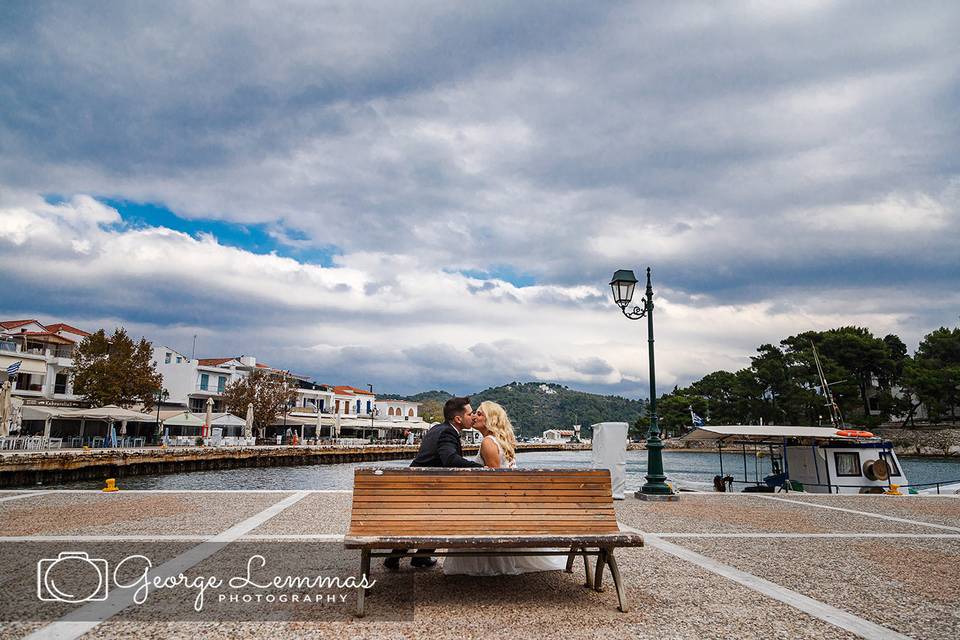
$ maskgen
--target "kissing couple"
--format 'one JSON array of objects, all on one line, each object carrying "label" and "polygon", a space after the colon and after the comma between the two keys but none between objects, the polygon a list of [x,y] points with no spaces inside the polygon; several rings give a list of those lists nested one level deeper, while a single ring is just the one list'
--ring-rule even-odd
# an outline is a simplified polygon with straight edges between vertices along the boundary
[{"label": "kissing couple", "polygon": [[[410,467],[443,467],[516,468],[516,439],[512,424],[504,408],[496,402],[484,400],[474,412],[469,397],[454,397],[444,404],[444,422],[433,426],[423,436],[418,453]],[[469,575],[512,575],[540,571],[561,570],[565,568],[565,558],[548,556],[449,556],[444,559],[443,570],[446,575],[462,574]],[[469,459],[462,456],[461,431],[472,428],[480,432],[483,438],[477,455]],[[431,557],[416,557],[411,560],[411,566],[422,568],[434,566],[437,561]],[[388,557],[383,564],[388,569],[399,569],[399,557]],[[477,475],[477,483],[484,483],[484,475]],[[419,551],[430,553],[434,550],[422,549]],[[394,552],[407,552],[399,549]]]}]

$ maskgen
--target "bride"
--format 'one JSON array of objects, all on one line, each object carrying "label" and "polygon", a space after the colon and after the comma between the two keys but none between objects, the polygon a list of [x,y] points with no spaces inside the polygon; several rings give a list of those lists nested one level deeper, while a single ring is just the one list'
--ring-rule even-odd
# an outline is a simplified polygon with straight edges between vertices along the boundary
[{"label": "bride", "polygon": [[[512,425],[503,407],[495,402],[486,401],[481,403],[474,415],[473,428],[479,431],[483,436],[479,452],[474,460],[489,468],[516,468],[516,457],[515,453],[516,441]],[[462,574],[483,576],[500,575],[513,575],[531,572],[561,570],[565,569],[565,558],[561,556],[490,556],[449,556],[444,559],[443,570],[446,575]]]}]

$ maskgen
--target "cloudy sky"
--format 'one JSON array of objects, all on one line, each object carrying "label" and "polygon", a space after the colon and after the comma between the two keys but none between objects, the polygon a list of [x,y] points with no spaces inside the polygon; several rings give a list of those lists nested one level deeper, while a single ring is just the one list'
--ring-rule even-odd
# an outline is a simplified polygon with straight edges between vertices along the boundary
[{"label": "cloudy sky", "polygon": [[856,324],[901,335],[911,348],[932,328],[957,325],[960,302],[960,8],[957,2],[658,2],[342,2],[187,3],[165,2],[3,2],[0,17],[0,317],[64,321],[89,329],[118,326],[189,354],[196,333],[198,357],[244,354],[330,382],[404,393],[437,388],[463,393],[514,380],[555,381],[592,391],[643,397],[647,381],[645,324],[625,320],[611,302],[607,283],[615,268],[654,269],[658,378],[662,391],[717,369],[742,367],[756,346],[804,330]]}]

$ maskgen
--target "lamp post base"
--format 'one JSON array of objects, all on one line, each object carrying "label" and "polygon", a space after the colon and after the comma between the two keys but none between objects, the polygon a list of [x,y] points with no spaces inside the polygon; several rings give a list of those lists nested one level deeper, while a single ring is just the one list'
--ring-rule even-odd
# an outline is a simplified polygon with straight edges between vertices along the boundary
[{"label": "lamp post base", "polygon": [[664,494],[643,493],[642,491],[636,491],[634,495],[639,500],[655,502],[668,502],[679,501],[680,497],[679,494],[672,493]]}]

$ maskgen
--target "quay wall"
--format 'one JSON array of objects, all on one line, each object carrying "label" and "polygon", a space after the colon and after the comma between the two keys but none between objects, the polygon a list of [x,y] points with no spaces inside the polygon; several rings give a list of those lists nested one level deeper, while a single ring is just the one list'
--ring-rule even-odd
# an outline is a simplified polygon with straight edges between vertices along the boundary
[{"label": "quay wall", "polygon": [[[367,445],[355,447],[343,447],[327,445],[302,446],[204,447],[72,450],[24,452],[7,452],[0,456],[0,488],[24,487],[38,484],[56,484],[76,481],[135,476],[252,467],[269,467],[368,462],[414,458],[419,447],[404,445]],[[588,445],[572,445],[520,444],[517,451],[554,451],[584,449]],[[464,446],[464,454],[475,453],[478,447]]]}]

